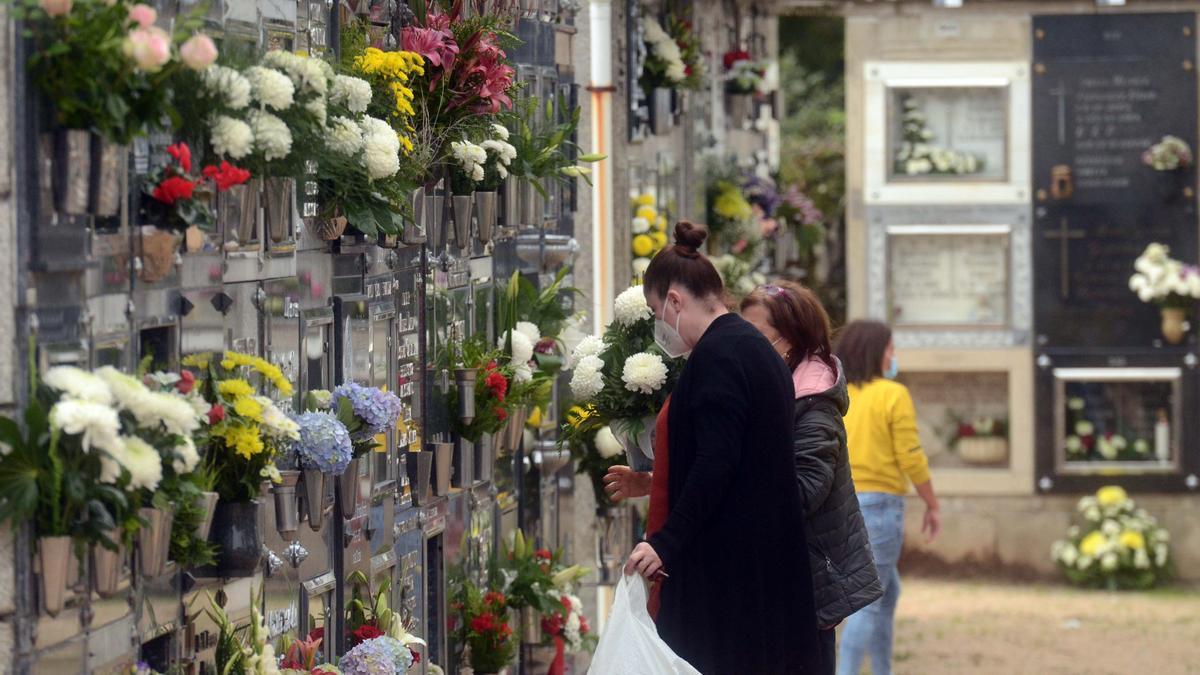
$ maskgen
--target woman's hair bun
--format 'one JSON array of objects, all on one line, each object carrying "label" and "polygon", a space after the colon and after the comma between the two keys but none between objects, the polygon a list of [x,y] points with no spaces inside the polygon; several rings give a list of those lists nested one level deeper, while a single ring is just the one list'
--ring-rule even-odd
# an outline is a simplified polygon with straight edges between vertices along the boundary
[{"label": "woman's hair bun", "polygon": [[705,226],[692,223],[688,221],[679,221],[675,227],[675,242],[677,246],[688,249],[692,252],[698,252],[703,245],[708,235],[708,231]]}]

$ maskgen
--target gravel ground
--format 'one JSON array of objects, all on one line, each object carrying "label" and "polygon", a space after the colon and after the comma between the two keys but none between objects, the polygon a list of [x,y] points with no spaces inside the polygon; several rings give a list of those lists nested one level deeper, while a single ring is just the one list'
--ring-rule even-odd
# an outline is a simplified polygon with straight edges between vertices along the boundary
[{"label": "gravel ground", "polygon": [[899,675],[960,674],[1004,674],[1170,675],[1200,672],[1200,591],[1176,588],[1140,593],[1113,593],[1054,586],[1001,584],[905,578],[897,617],[894,672]]}]

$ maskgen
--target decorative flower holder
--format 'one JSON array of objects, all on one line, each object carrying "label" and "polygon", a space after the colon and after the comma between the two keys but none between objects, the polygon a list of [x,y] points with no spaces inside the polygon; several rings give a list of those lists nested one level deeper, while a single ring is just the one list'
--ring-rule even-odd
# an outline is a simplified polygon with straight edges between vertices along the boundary
[{"label": "decorative flower holder", "polygon": [[480,243],[485,245],[491,242],[494,229],[497,223],[497,193],[493,191],[474,192],[474,200],[477,228],[477,236]]},{"label": "decorative flower holder", "polygon": [[441,255],[446,245],[446,220],[444,210],[445,198],[441,196],[427,196],[425,198],[426,235],[429,248],[434,255]]},{"label": "decorative flower holder", "polygon": [[108,598],[116,594],[122,573],[125,550],[123,544],[123,532],[119,527],[107,532],[107,537],[117,543],[117,548],[114,552],[98,544],[91,545],[91,565],[94,572],[94,586],[97,593],[101,598]]},{"label": "decorative flower holder", "polygon": [[258,242],[258,212],[260,200],[261,179],[253,178],[245,184],[233,186],[226,191],[217,195],[217,220],[224,225],[225,234],[225,247],[230,250],[255,249]]},{"label": "decorative flower holder", "polygon": [[520,445],[522,440],[525,423],[528,418],[528,408],[524,406],[519,406],[510,411],[508,419],[505,425],[499,433],[495,435],[498,453],[514,452]]},{"label": "decorative flower holder", "polygon": [[459,250],[466,250],[470,248],[471,242],[470,238],[473,209],[473,199],[471,195],[454,195],[452,199],[455,241]]},{"label": "decorative flower holder", "polygon": [[352,519],[357,508],[358,485],[360,458],[355,458],[350,461],[342,475],[337,478],[340,502],[342,506],[342,515],[345,520]]},{"label": "decorative flower holder", "polygon": [[456,368],[455,373],[455,382],[457,389],[458,408],[457,412],[458,416],[464,425],[470,425],[474,420],[476,415],[475,400],[475,389],[477,374],[477,370],[472,368]]},{"label": "decorative flower holder", "polygon": [[1173,307],[1164,307],[1161,311],[1162,320],[1161,323],[1161,329],[1164,339],[1171,344],[1177,344],[1181,343],[1190,327],[1187,318],[1187,312],[1185,309]]},{"label": "decorative flower holder", "polygon": [[413,216],[411,220],[406,220],[401,238],[402,242],[407,245],[418,245],[426,242],[427,222],[425,187],[419,187],[411,193],[410,197]]},{"label": "decorative flower holder", "polygon": [[263,555],[262,538],[258,522],[259,500],[249,502],[233,503],[222,501],[217,504],[209,541],[218,546],[216,567],[199,569],[197,575],[217,576],[229,578],[240,578],[253,576],[258,569]]},{"label": "decorative flower holder", "polygon": [[541,468],[543,477],[553,476],[571,461],[571,456],[568,450],[560,449],[556,441],[550,440],[538,441],[535,461]]},{"label": "decorative flower holder", "polygon": [[520,610],[520,631],[521,641],[526,644],[540,644],[542,640],[541,623],[541,616],[536,610],[527,607]]},{"label": "decorative flower holder", "polygon": [[280,472],[281,482],[273,485],[271,489],[274,498],[276,530],[284,540],[290,540],[298,528],[299,515],[298,510],[296,489],[300,478],[301,472],[297,470],[284,470]]},{"label": "decorative flower holder", "polygon": [[521,225],[522,207],[523,182],[515,177],[510,177],[505,182],[503,188],[503,223],[506,228],[516,228]]},{"label": "decorative flower holder", "polygon": [[38,539],[39,571],[41,586],[41,602],[42,610],[52,617],[58,616],[63,607],[70,559],[74,557],[71,538],[66,535],[56,537],[42,537]]},{"label": "decorative flower holder", "polygon": [[413,497],[418,506],[422,506],[428,503],[433,497],[431,481],[435,453],[430,451],[409,452],[406,465]]},{"label": "decorative flower holder", "polygon": [[999,436],[977,436],[959,438],[956,444],[956,450],[961,459],[968,464],[979,465],[999,464],[1007,459],[1008,453],[1008,443],[1006,438]]},{"label": "decorative flower holder", "polygon": [[467,439],[458,437],[453,445],[455,457],[452,470],[453,478],[452,483],[455,488],[468,489],[473,486],[476,479],[474,459],[475,455],[474,444]]},{"label": "decorative flower holder", "polygon": [[91,141],[92,178],[89,191],[92,213],[98,217],[109,218],[119,215],[124,192],[122,186],[127,148],[108,141],[97,135],[93,135]]},{"label": "decorative flower holder", "polygon": [[552,234],[545,234],[543,239],[542,233],[528,233],[517,236],[516,252],[519,259],[529,264],[538,266],[543,270],[559,269],[566,260],[573,259],[579,250],[579,245],[570,235]]},{"label": "decorative flower holder", "polygon": [[169,553],[174,512],[174,508],[161,509],[153,508],[140,508],[139,517],[146,523],[139,531],[138,536],[142,575],[150,577],[157,577],[163,573]]},{"label": "decorative flower holder", "polygon": [[302,471],[304,503],[304,508],[310,528],[314,531],[319,531],[322,527],[326,503],[326,474],[318,470],[312,469]]},{"label": "decorative flower holder", "polygon": [[65,129],[54,133],[54,177],[53,181],[56,209],[66,215],[87,215],[90,204],[91,144],[91,135],[87,130]]},{"label": "decorative flower holder", "polygon": [[207,540],[212,526],[215,511],[219,498],[219,493],[207,491],[202,493],[199,499],[200,507],[204,512],[204,516],[196,526],[195,535],[199,540]]},{"label": "decorative flower holder", "polygon": [[648,102],[652,132],[656,135],[662,135],[668,133],[673,126],[672,103],[672,89],[657,87],[651,90]]},{"label": "decorative flower holder", "polygon": [[263,180],[263,203],[264,233],[274,245],[289,242],[292,238],[292,219],[294,210],[293,206],[295,186],[295,180],[291,178],[268,177]]},{"label": "decorative flower holder", "polygon": [[611,425],[612,431],[625,450],[629,465],[634,471],[650,471],[653,467],[653,432],[656,420],[654,416],[647,416],[640,419],[640,429],[635,425],[636,420],[615,420]]},{"label": "decorative flower holder", "polygon": [[328,218],[320,218],[315,221],[315,230],[320,239],[327,241],[334,241],[340,238],[348,227],[348,219],[342,215],[335,215]]},{"label": "decorative flower holder", "polygon": [[729,125],[734,128],[742,128],[745,124],[750,114],[753,104],[753,95],[749,93],[728,92],[726,96],[727,106],[726,106]]},{"label": "decorative flower holder", "polygon": [[478,442],[474,443],[474,461],[476,478],[480,481],[492,481],[494,477],[494,471],[496,454],[493,437],[484,436]]},{"label": "decorative flower holder", "polygon": [[434,443],[434,467],[435,495],[444,496],[449,493],[454,450],[454,445],[450,443]]}]

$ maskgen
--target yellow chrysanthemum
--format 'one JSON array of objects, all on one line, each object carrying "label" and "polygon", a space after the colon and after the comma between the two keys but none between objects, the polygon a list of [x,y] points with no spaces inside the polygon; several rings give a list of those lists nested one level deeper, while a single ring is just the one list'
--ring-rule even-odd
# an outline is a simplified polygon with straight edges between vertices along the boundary
[{"label": "yellow chrysanthemum", "polygon": [[230,359],[223,359],[220,364],[226,371],[232,370],[236,367],[236,363]]},{"label": "yellow chrysanthemum", "polygon": [[238,425],[231,425],[226,427],[223,435],[226,446],[233,449],[237,454],[248,460],[254,456],[264,451],[265,447],[262,440],[260,431],[257,425],[242,426]]},{"label": "yellow chrysanthemum", "polygon": [[655,200],[654,196],[648,193],[644,193],[635,198],[635,206],[655,206]]},{"label": "yellow chrysanthemum", "polygon": [[636,257],[645,257],[654,251],[654,240],[649,236],[644,234],[635,236],[632,242],[632,249]]},{"label": "yellow chrysanthemum", "polygon": [[230,379],[221,381],[218,385],[218,392],[223,396],[230,398],[234,398],[246,396],[251,396],[256,393],[254,388],[246,381],[242,379]]},{"label": "yellow chrysanthemum", "polygon": [[569,425],[573,427],[577,427],[586,420],[594,413],[594,409],[590,406],[586,407],[577,406],[573,406],[566,412],[566,420]]},{"label": "yellow chrysanthemum", "polygon": [[1119,540],[1120,545],[1131,550],[1143,550],[1145,547],[1145,536],[1140,532],[1130,530],[1126,530],[1121,533]]},{"label": "yellow chrysanthemum", "polygon": [[235,400],[233,407],[234,412],[238,415],[252,420],[258,422],[262,422],[263,406],[258,401],[251,397],[244,396]]},{"label": "yellow chrysanthemum", "polygon": [[1095,558],[1104,547],[1107,540],[1104,534],[1099,531],[1093,531],[1082,540],[1079,547],[1080,553],[1086,556]]},{"label": "yellow chrysanthemum", "polygon": [[208,353],[203,353],[201,354],[190,355],[181,359],[181,363],[184,367],[202,369],[207,369],[212,355]]},{"label": "yellow chrysanthemum", "polygon": [[750,205],[740,193],[734,190],[726,190],[715,199],[713,209],[715,213],[729,220],[739,221],[752,217],[752,209]]},{"label": "yellow chrysanthemum", "polygon": [[398,138],[401,144],[403,150],[405,154],[409,154],[413,152],[414,148],[414,144],[407,136],[403,135],[398,135]]},{"label": "yellow chrysanthemum", "polygon": [[654,251],[660,250],[666,246],[667,242],[667,237],[665,233],[661,231],[655,231],[646,235],[653,241]]},{"label": "yellow chrysanthemum", "polygon": [[1096,499],[1100,506],[1108,508],[1117,507],[1127,502],[1128,496],[1125,490],[1119,486],[1107,486],[1099,489],[1096,494]]},{"label": "yellow chrysanthemum", "polygon": [[640,206],[636,212],[636,217],[643,218],[650,222],[653,222],[657,220],[658,214],[657,210],[652,206]]}]

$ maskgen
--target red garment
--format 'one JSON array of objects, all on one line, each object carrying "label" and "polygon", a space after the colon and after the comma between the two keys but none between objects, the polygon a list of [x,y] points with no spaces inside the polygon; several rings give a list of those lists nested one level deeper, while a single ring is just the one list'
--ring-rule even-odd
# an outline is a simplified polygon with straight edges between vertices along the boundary
[{"label": "red garment", "polygon": [[[654,464],[646,531],[647,538],[662,528],[668,517],[668,443],[667,439],[669,398],[665,402],[656,419],[654,439]],[[661,584],[657,582],[652,584],[649,590],[648,609],[652,618],[656,617],[660,602]]]}]

